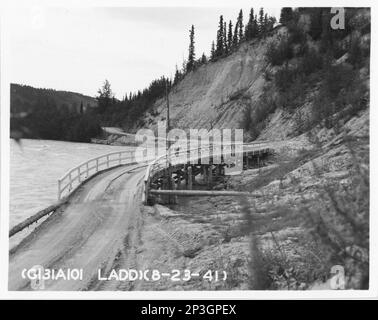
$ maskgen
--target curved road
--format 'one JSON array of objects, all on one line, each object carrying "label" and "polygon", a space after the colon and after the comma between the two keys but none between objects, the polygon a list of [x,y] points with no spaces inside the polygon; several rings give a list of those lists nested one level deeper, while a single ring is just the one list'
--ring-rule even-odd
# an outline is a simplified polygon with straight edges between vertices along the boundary
[{"label": "curved road", "polygon": [[31,290],[30,280],[22,278],[22,270],[31,268],[37,265],[41,265],[49,269],[56,269],[83,268],[83,281],[53,280],[45,281],[45,290],[90,290],[99,287],[97,276],[99,268],[105,273],[119,263],[119,258],[136,230],[140,212],[141,198],[141,185],[145,171],[145,166],[137,165],[130,165],[116,168],[98,175],[88,181],[74,194],[66,205],[44,222],[11,252],[9,264],[9,290]]}]

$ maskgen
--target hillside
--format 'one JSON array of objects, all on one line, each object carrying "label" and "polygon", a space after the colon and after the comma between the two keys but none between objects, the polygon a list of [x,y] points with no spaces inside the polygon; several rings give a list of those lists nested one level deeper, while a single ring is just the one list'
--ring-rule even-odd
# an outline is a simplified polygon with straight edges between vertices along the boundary
[{"label": "hillside", "polygon": [[[368,64],[363,62],[369,56],[370,40],[370,32],[363,23],[371,18],[369,10],[359,9],[353,11],[348,21],[351,26],[344,33],[337,32],[329,44],[319,35],[301,31],[310,28],[305,12],[301,14],[294,26],[278,26],[264,38],[244,42],[231,54],[216,61],[209,62],[186,74],[180,82],[172,87],[169,95],[171,126],[184,129],[193,128],[244,128],[246,140],[261,139],[280,139],[296,136],[316,126],[322,120],[340,111],[350,102],[357,101],[341,101],[334,111],[311,112],[323,103],[320,98],[330,83],[334,82],[333,92],[327,92],[328,99],[339,101],[344,91],[350,89],[362,91],[354,93],[364,96],[368,89]],[[166,120],[166,102],[164,97],[154,103],[134,125],[133,130],[147,127],[154,128],[158,122]],[[332,56],[326,62],[327,54],[332,51]],[[360,59],[357,66],[353,59]]]},{"label": "hillside", "polygon": [[17,139],[26,138],[77,141],[84,142],[90,142],[91,138],[97,135],[101,132],[100,123],[96,115],[97,101],[95,98],[83,95],[79,93],[36,88],[15,84],[11,84],[11,93],[10,97],[11,111],[11,137]]},{"label": "hillside", "polygon": [[80,107],[82,103],[84,109],[97,107],[97,102],[95,98],[74,92],[62,91],[51,89],[35,88],[27,85],[11,84],[11,111],[16,113],[20,112],[27,111],[35,104],[40,101],[47,100],[58,107],[66,108],[71,111],[80,112]]},{"label": "hillside", "polygon": [[[267,65],[264,58],[266,45],[266,41],[254,41],[242,44],[236,52],[225,58],[202,66],[190,73],[172,89],[169,95],[172,127],[186,128],[205,128],[210,129],[211,124],[214,128],[241,128],[246,107],[257,101],[264,85],[263,73]],[[160,99],[155,104],[150,112],[146,114],[142,124],[153,127],[158,121],[165,120],[166,114],[165,99]]]}]

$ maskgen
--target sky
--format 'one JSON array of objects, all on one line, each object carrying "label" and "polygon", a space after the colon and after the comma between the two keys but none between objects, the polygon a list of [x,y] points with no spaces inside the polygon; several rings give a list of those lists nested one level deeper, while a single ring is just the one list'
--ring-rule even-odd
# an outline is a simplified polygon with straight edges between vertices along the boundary
[{"label": "sky", "polygon": [[[78,92],[95,97],[105,78],[109,80],[116,97],[120,99],[128,92],[145,88],[152,80],[164,75],[170,77],[174,75],[176,63],[181,68],[183,59],[187,57],[189,41],[189,29],[193,23],[195,27],[195,46],[197,58],[204,52],[209,55],[212,41],[216,38],[219,16],[223,15],[226,21],[231,20],[235,23],[240,7],[231,8],[176,7],[141,8],[133,7],[103,7],[71,8],[55,7],[51,8],[33,7],[14,9],[11,16],[9,32],[10,68],[10,79],[12,83],[18,83],[40,88],[50,88]],[[279,18],[280,8],[264,8],[268,13]],[[250,7],[243,7],[245,25],[248,20]],[[260,8],[254,8],[256,14]]]}]

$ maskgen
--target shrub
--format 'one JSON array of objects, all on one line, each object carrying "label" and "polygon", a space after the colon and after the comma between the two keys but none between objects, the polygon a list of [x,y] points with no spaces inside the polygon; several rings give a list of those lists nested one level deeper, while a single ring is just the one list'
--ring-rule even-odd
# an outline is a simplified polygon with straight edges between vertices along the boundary
[{"label": "shrub", "polygon": [[323,60],[319,53],[314,49],[309,49],[303,56],[300,62],[300,66],[299,67],[301,71],[302,72],[306,75],[308,75],[312,73],[321,69],[323,64]]},{"label": "shrub", "polygon": [[266,53],[266,57],[268,62],[275,66],[282,65],[285,61],[290,60],[293,56],[293,50],[287,38],[284,37],[279,40],[278,45],[277,43],[273,41],[268,44],[268,47]]},{"label": "shrub", "polygon": [[[352,160],[352,169],[348,185],[337,183],[329,183],[323,186],[319,196],[321,200],[318,204],[308,203],[306,210],[310,219],[308,222],[312,227],[312,236],[320,241],[331,249],[333,254],[330,258],[334,264],[338,264],[343,265],[348,276],[347,288],[362,289],[368,289],[369,269],[369,153],[364,151],[359,153],[354,151],[355,147],[351,147],[350,141],[348,147]],[[316,173],[320,175],[318,168]],[[345,135],[344,140],[348,140]]]}]

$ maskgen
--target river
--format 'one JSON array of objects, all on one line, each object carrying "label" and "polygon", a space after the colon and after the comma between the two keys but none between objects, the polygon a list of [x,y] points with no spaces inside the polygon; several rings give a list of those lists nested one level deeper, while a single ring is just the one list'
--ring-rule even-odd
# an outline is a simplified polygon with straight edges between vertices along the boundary
[{"label": "river", "polygon": [[120,146],[113,146],[85,143],[77,143],[60,141],[24,139],[19,145],[13,140],[10,141],[10,228],[23,220],[57,201],[57,180],[68,170],[86,160],[109,152],[130,149],[134,147]]}]

